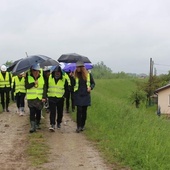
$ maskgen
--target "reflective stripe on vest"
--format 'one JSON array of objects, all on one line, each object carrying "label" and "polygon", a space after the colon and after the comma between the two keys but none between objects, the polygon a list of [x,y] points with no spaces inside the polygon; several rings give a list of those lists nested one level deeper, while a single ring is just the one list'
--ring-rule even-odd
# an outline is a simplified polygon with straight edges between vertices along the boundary
[{"label": "reflective stripe on vest", "polygon": [[[77,77],[75,80],[74,92],[78,90],[79,86],[79,79]],[[87,81],[86,82],[87,88],[90,87],[90,74],[88,73],[87,77]]]},{"label": "reflective stripe on vest", "polygon": [[49,84],[48,87],[48,94],[47,92],[49,98],[50,97],[57,97],[59,98],[63,97],[65,91],[64,87],[65,83],[66,80],[64,76],[63,77],[62,81],[60,78],[57,83],[56,85],[55,80],[51,75],[50,75],[48,83]]},{"label": "reflective stripe on vest", "polygon": [[15,94],[19,92],[24,93],[26,93],[25,84],[25,79],[23,76],[20,80],[17,75],[16,77],[15,75],[14,79],[15,83]]},{"label": "reflective stripe on vest", "polygon": [[[26,96],[28,100],[30,99],[34,99],[39,98],[41,100],[43,95],[43,91],[44,81],[43,76],[40,76],[38,79],[38,87],[33,87],[29,89],[27,89],[27,91]],[[35,82],[34,78],[32,76],[28,76],[28,82],[31,83]]]},{"label": "reflective stripe on vest", "polygon": [[4,88],[6,85],[6,87],[10,87],[10,81],[9,76],[10,78],[10,74],[11,73],[7,72],[6,71],[5,80],[1,72],[0,73],[0,88]]},{"label": "reflective stripe on vest", "polygon": [[67,73],[64,72],[63,75],[64,77],[67,81],[69,86],[71,86],[71,82],[69,77]]}]

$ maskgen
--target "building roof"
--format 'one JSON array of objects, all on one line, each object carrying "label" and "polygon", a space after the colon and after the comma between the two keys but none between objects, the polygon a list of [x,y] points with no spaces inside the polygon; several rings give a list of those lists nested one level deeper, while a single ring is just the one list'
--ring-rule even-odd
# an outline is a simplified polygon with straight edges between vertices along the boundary
[{"label": "building roof", "polygon": [[168,84],[166,85],[161,87],[155,90],[155,93],[157,93],[170,87],[170,84]]}]

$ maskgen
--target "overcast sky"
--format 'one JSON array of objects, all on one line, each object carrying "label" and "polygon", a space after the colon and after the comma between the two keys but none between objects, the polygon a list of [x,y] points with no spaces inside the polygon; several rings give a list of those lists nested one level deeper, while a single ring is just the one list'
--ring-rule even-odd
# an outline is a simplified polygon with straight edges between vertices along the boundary
[{"label": "overcast sky", "polygon": [[38,54],[42,54],[57,60],[61,54],[74,52],[89,57],[93,64],[103,61],[105,65],[112,69],[113,72],[119,72],[123,71],[127,73],[149,73],[150,59],[151,57],[155,63],[154,67],[157,71],[158,74],[166,74],[170,68],[170,0],[0,0],[0,64],[4,64],[7,61],[14,61],[26,56],[25,51],[29,55]]}]

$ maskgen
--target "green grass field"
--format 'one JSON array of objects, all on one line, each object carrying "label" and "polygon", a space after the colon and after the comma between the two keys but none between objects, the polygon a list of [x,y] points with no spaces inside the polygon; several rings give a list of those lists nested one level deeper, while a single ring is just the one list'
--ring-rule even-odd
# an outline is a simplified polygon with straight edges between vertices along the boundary
[{"label": "green grass field", "polygon": [[162,117],[158,117],[155,112],[156,112],[156,105],[151,108],[147,108],[142,106],[137,110],[134,105],[132,105],[128,98],[133,89],[136,87],[134,80],[130,80],[126,79],[125,80],[117,79],[110,79],[108,80],[96,80],[96,86],[92,93],[92,106],[88,108],[87,129],[85,132],[89,139],[95,142],[97,147],[103,154],[105,156],[109,163],[118,163],[121,165],[129,167],[135,170],[161,170],[170,169],[170,133],[169,129],[170,125],[170,121]]}]

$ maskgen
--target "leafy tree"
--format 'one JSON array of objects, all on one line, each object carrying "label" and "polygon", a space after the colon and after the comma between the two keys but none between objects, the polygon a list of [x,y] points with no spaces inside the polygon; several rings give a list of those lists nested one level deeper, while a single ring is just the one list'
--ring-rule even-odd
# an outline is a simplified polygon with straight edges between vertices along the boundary
[{"label": "leafy tree", "polygon": [[6,61],[5,65],[8,67],[14,62],[11,61]]},{"label": "leafy tree", "polygon": [[137,88],[140,90],[144,91],[146,94],[147,100],[150,107],[151,104],[151,97],[154,93],[154,91],[158,88],[162,86],[162,82],[160,78],[156,76],[152,76],[151,78],[146,80],[146,81],[141,82],[137,82]]},{"label": "leafy tree", "polygon": [[113,77],[112,70],[108,67],[105,65],[103,61],[101,61],[101,62],[94,65],[93,66],[92,73],[94,77],[94,78],[98,79],[105,78],[112,78]]},{"label": "leafy tree", "polygon": [[146,93],[144,91],[140,90],[135,90],[137,91],[132,91],[131,96],[130,94],[129,100],[133,103],[131,104],[135,104],[136,108],[139,108],[139,104],[140,106],[141,102],[145,102],[146,100]]}]

